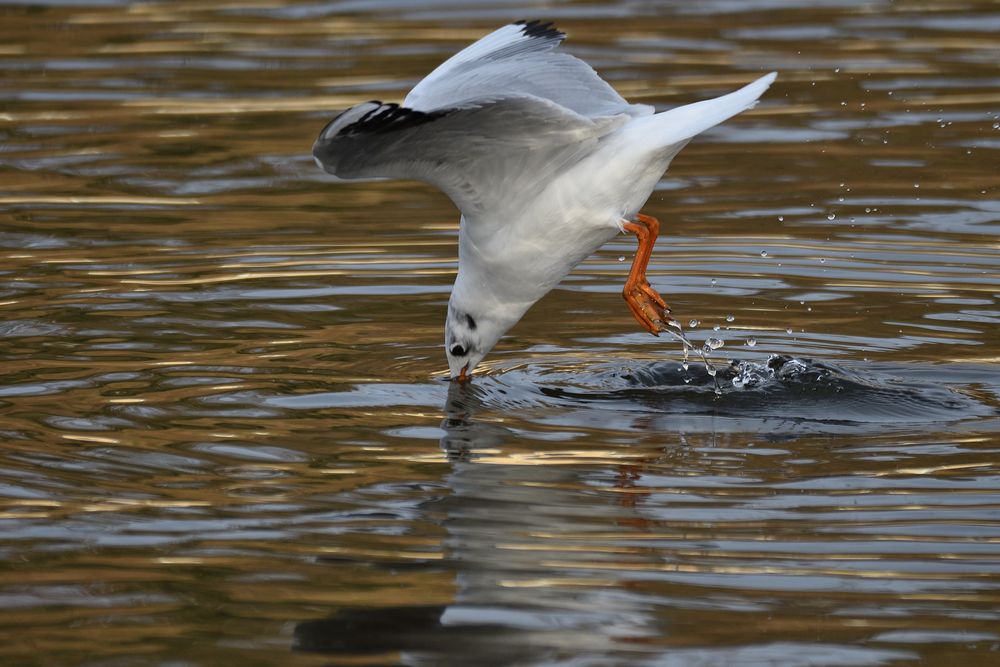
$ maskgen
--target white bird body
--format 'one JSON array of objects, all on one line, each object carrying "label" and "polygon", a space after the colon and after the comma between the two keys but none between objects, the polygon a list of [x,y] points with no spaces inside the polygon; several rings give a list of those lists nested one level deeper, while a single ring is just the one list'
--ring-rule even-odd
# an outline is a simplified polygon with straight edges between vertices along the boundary
[{"label": "white bird body", "polygon": [[446,349],[452,376],[466,376],[533,304],[559,283],[569,271],[630,224],[645,203],[672,159],[693,136],[752,106],[776,76],[773,72],[728,95],[655,114],[649,105],[629,105],[585,63],[567,54],[553,51],[565,36],[548,25],[532,22],[506,25],[447,60],[417,85],[404,100],[405,109],[370,101],[347,110],[324,128],[313,150],[319,165],[339,178],[403,177],[424,180],[441,188],[461,210],[458,275],[451,295],[446,330]]}]

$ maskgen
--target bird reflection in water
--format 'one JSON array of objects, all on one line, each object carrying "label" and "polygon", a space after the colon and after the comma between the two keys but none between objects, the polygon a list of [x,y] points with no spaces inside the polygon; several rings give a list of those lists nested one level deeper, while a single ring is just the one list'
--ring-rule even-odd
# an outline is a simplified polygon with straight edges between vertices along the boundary
[{"label": "bird reflection in water", "polygon": [[[609,657],[623,647],[662,634],[651,611],[653,605],[632,586],[615,587],[613,561],[624,555],[589,549],[588,533],[612,531],[631,532],[641,519],[628,494],[598,492],[598,486],[633,484],[639,472],[634,465],[614,478],[594,479],[592,466],[537,464],[497,454],[505,443],[517,442],[518,435],[500,424],[475,418],[484,405],[485,392],[474,384],[449,383],[441,443],[451,469],[443,480],[448,492],[418,507],[426,519],[439,522],[445,534],[441,545],[443,557],[403,566],[438,573],[444,568],[454,572],[455,597],[448,605],[342,608],[329,618],[299,623],[295,632],[297,650],[353,655],[394,653],[401,664],[506,664],[552,658],[582,650]],[[652,557],[638,550],[624,556],[632,563]],[[387,569],[400,567],[398,561],[383,564]]]}]

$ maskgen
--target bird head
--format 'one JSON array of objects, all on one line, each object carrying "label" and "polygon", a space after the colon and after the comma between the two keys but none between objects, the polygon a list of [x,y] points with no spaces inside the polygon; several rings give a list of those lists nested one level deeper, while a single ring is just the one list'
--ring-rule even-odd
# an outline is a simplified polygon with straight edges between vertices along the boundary
[{"label": "bird head", "polygon": [[449,302],[448,312],[445,329],[445,350],[452,379],[464,379],[470,376],[477,365],[492,349],[503,335],[513,324],[498,320],[485,314],[472,313]]}]

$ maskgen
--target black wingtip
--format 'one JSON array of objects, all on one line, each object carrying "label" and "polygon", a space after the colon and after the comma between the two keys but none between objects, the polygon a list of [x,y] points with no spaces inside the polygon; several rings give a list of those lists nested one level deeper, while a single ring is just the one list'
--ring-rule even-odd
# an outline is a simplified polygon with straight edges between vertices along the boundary
[{"label": "black wingtip", "polygon": [[523,26],[522,31],[525,36],[535,38],[548,38],[563,39],[567,35],[553,26],[553,22],[543,22],[539,20],[521,20],[515,22],[515,25],[519,25]]},{"label": "black wingtip", "polygon": [[342,128],[337,132],[337,136],[343,136],[366,133],[377,134],[406,129],[435,120],[447,114],[447,111],[437,111],[423,112],[400,106],[394,103],[385,104],[374,100],[369,103],[380,105],[365,113],[356,121]]}]

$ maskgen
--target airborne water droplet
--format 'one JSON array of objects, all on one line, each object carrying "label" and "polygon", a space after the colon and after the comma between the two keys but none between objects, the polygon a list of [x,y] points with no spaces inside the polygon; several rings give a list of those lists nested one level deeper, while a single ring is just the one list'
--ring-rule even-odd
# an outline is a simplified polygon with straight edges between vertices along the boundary
[{"label": "airborne water droplet", "polygon": [[690,328],[694,328],[698,326],[700,324],[699,320],[695,319],[691,319],[689,322],[689,326]]},{"label": "airborne water droplet", "polygon": [[761,250],[760,252],[760,256],[765,258],[768,256],[768,252],[765,250]]},{"label": "airborne water droplet", "polygon": [[624,262],[626,258],[624,255],[622,255],[618,257],[618,261],[620,262]]},{"label": "airborne water droplet", "polygon": [[827,215],[827,219],[831,221],[835,219],[837,214],[831,213]]},{"label": "airborne water droplet", "polygon": [[708,338],[705,343],[707,347],[713,350],[718,349],[724,346],[724,341],[718,338]]},{"label": "airborne water droplet", "polygon": [[757,343],[756,339],[751,337],[746,340],[746,345],[749,347],[754,347]]}]

